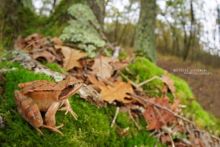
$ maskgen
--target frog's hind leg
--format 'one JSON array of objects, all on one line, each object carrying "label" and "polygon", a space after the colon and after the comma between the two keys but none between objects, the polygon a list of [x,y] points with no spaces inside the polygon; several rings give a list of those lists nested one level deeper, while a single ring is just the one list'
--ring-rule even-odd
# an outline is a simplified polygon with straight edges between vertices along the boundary
[{"label": "frog's hind leg", "polygon": [[46,125],[41,126],[44,128],[50,129],[50,130],[58,133],[62,135],[63,137],[64,134],[58,129],[62,127],[63,127],[63,123],[62,125],[55,127],[50,126]]},{"label": "frog's hind leg", "polygon": [[64,100],[63,104],[64,106],[60,109],[58,110],[65,111],[66,111],[65,114],[65,116],[68,112],[69,113],[77,120],[78,115],[77,117],[77,115],[72,109],[68,99]]},{"label": "frog's hind leg", "polygon": [[61,126],[56,126],[56,122],[55,115],[60,106],[60,103],[58,102],[54,102],[49,108],[46,113],[45,115],[45,119],[46,125],[44,125],[41,127],[47,128],[53,131],[61,134],[62,136],[63,134],[62,132],[58,130],[59,128],[63,127],[63,124],[59,125]]},{"label": "frog's hind leg", "polygon": [[43,133],[39,128],[35,128],[37,131],[38,132],[42,135],[43,135]]}]

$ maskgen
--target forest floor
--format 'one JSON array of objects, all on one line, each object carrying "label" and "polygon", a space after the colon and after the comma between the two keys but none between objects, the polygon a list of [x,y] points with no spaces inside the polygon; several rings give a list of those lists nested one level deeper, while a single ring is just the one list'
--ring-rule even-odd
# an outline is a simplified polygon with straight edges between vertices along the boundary
[{"label": "forest floor", "polygon": [[173,56],[165,55],[158,55],[158,59],[157,64],[161,67],[172,73],[181,77],[187,81],[191,87],[195,96],[198,100],[201,105],[207,110],[212,113],[216,116],[220,118],[220,99],[219,101],[220,96],[220,92],[218,88],[220,87],[220,68],[213,68],[207,65],[202,64],[198,62],[186,61],[186,62],[177,57]]}]

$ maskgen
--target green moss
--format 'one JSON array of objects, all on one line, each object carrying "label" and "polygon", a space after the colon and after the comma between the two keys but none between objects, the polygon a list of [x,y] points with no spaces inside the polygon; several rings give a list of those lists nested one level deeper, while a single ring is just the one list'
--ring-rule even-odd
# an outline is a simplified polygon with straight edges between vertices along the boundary
[{"label": "green moss", "polygon": [[128,58],[128,53],[126,51],[122,50],[121,52],[120,50],[119,57],[120,60],[126,60],[124,59]]},{"label": "green moss", "polygon": [[59,65],[55,63],[47,63],[43,65],[45,65],[45,66],[54,71],[62,73],[66,73],[66,71]]},{"label": "green moss", "polygon": [[176,88],[176,96],[182,98],[187,99],[191,99],[193,98],[193,94],[188,84],[187,83],[187,82],[180,78],[176,76],[172,75],[171,74],[171,78],[174,80],[174,84]]},{"label": "green moss", "polygon": [[[187,83],[182,79],[171,74],[170,75],[174,82],[175,88],[176,86],[176,91],[175,95],[182,101],[182,103],[186,105],[186,107],[184,110],[185,115],[193,119],[199,127],[205,128],[210,131],[212,131],[217,134],[220,134],[220,120],[216,118],[211,114],[205,111],[201,106],[195,99],[191,90]],[[137,83],[139,83],[146,80],[151,78],[154,76],[159,76],[163,75],[166,71],[165,71],[154,64],[147,59],[145,58],[138,57],[130,66],[129,64],[128,70],[124,73],[131,79]],[[147,93],[152,96],[160,96],[160,92],[156,92],[154,91],[152,92],[153,89],[160,89],[162,84],[159,80],[155,80],[151,82],[150,82],[143,86],[143,87],[146,92]]]},{"label": "green moss", "polygon": [[[133,146],[138,145],[136,146],[146,145],[153,146],[157,144],[161,146],[155,138],[150,137],[148,132],[144,129],[138,131],[126,113],[120,113],[116,123],[113,128],[109,127],[114,116],[115,110],[115,106],[110,106],[102,108],[97,108],[96,106],[89,103],[80,98],[76,95],[70,98],[70,102],[73,109],[78,115],[78,120],[74,120],[70,115],[64,115],[64,112],[58,112],[56,116],[57,125],[63,123],[64,127],[60,129],[64,134],[64,137],[58,134],[50,131],[46,129],[42,129],[44,136],[40,136],[35,129],[28,124],[20,115],[17,111],[14,99],[14,90],[18,88],[17,84],[21,82],[25,82],[35,80],[52,80],[51,78],[45,75],[41,74],[37,74],[27,70],[23,68],[18,64],[7,62],[3,62],[5,63],[0,63],[0,68],[10,68],[14,67],[18,70],[8,72],[5,76],[6,80],[5,87],[4,85],[5,92],[3,96],[0,96],[0,114],[5,120],[6,127],[0,130],[0,138],[1,146],[59,146],[61,145],[68,146]],[[124,136],[120,136],[118,132],[118,128],[126,128],[129,127],[128,134]]]},{"label": "green moss", "polygon": [[[156,66],[156,65],[152,63],[148,60],[140,57],[141,58],[137,58],[134,63],[129,65],[128,67],[128,71],[125,74],[129,76],[129,79],[131,79],[137,83],[139,83],[151,78],[155,76],[159,76],[163,75],[164,71]],[[147,93],[152,96],[156,96],[161,95],[160,89],[162,88],[162,82],[159,80],[154,80],[149,83],[151,84],[146,84],[143,86]]]}]

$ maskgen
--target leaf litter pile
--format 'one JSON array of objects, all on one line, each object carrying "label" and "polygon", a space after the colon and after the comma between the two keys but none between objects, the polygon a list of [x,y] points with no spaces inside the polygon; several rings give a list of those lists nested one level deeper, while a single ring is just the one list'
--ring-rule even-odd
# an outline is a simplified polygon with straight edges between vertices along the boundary
[{"label": "leaf litter pile", "polygon": [[[127,112],[138,129],[141,129],[139,122],[140,117],[143,117],[147,124],[146,129],[152,132],[152,134],[162,142],[170,146],[199,146],[203,147],[210,146],[218,146],[220,143],[218,138],[196,127],[194,123],[182,115],[182,106],[179,99],[175,95],[175,87],[173,82],[169,75],[165,74],[161,77],[155,77],[140,84],[136,84],[123,75],[122,71],[129,63],[129,61],[122,61],[113,56],[114,57],[109,57],[105,56],[100,53],[94,58],[89,58],[87,53],[75,48],[68,47],[58,38],[54,38],[44,37],[38,34],[34,34],[25,38],[19,37],[15,43],[15,47],[19,53],[23,53],[21,58],[17,53],[14,60],[21,62],[26,68],[33,70],[36,72],[43,72],[53,77],[58,81],[56,77],[61,77],[59,80],[68,75],[73,77],[84,84],[78,92],[80,97],[100,107],[111,104],[116,106],[116,111],[110,127],[114,127],[119,111],[125,111]],[[161,88],[162,96],[160,97],[151,97],[145,93],[141,87],[143,84],[147,84],[151,80],[160,80],[164,83],[162,90]],[[47,63],[57,63],[63,67],[68,72],[63,74],[59,74],[51,71],[41,64],[46,62]],[[174,99],[172,100],[168,97],[168,93],[173,95]]]}]

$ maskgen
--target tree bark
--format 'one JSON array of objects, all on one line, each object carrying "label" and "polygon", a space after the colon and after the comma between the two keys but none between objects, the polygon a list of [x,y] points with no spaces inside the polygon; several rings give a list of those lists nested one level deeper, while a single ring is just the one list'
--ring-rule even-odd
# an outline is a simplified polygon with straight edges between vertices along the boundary
[{"label": "tree bark", "polygon": [[22,0],[0,0],[0,43],[2,43],[4,47],[9,47],[9,48],[13,46],[13,42],[19,34],[28,28],[30,23],[35,20],[30,20],[30,18],[34,18],[31,16],[35,16],[35,15],[30,8],[24,6]]},{"label": "tree bark", "polygon": [[96,17],[102,28],[103,29],[104,22],[105,12],[105,0],[87,0],[88,4],[92,10]]},{"label": "tree bark", "polygon": [[190,0],[190,26],[191,28],[188,36],[185,29],[184,30],[184,48],[183,57],[183,61],[184,61],[188,58],[190,50],[194,45],[194,41],[196,36],[195,31],[196,33],[195,29],[195,25],[196,21],[195,23],[194,13],[193,0]]},{"label": "tree bark", "polygon": [[152,61],[155,62],[156,58],[156,53],[155,36],[155,32],[156,12],[156,0],[140,0],[140,7],[141,5],[140,12],[139,21],[136,30],[136,32],[134,46],[137,53],[146,57]]}]

